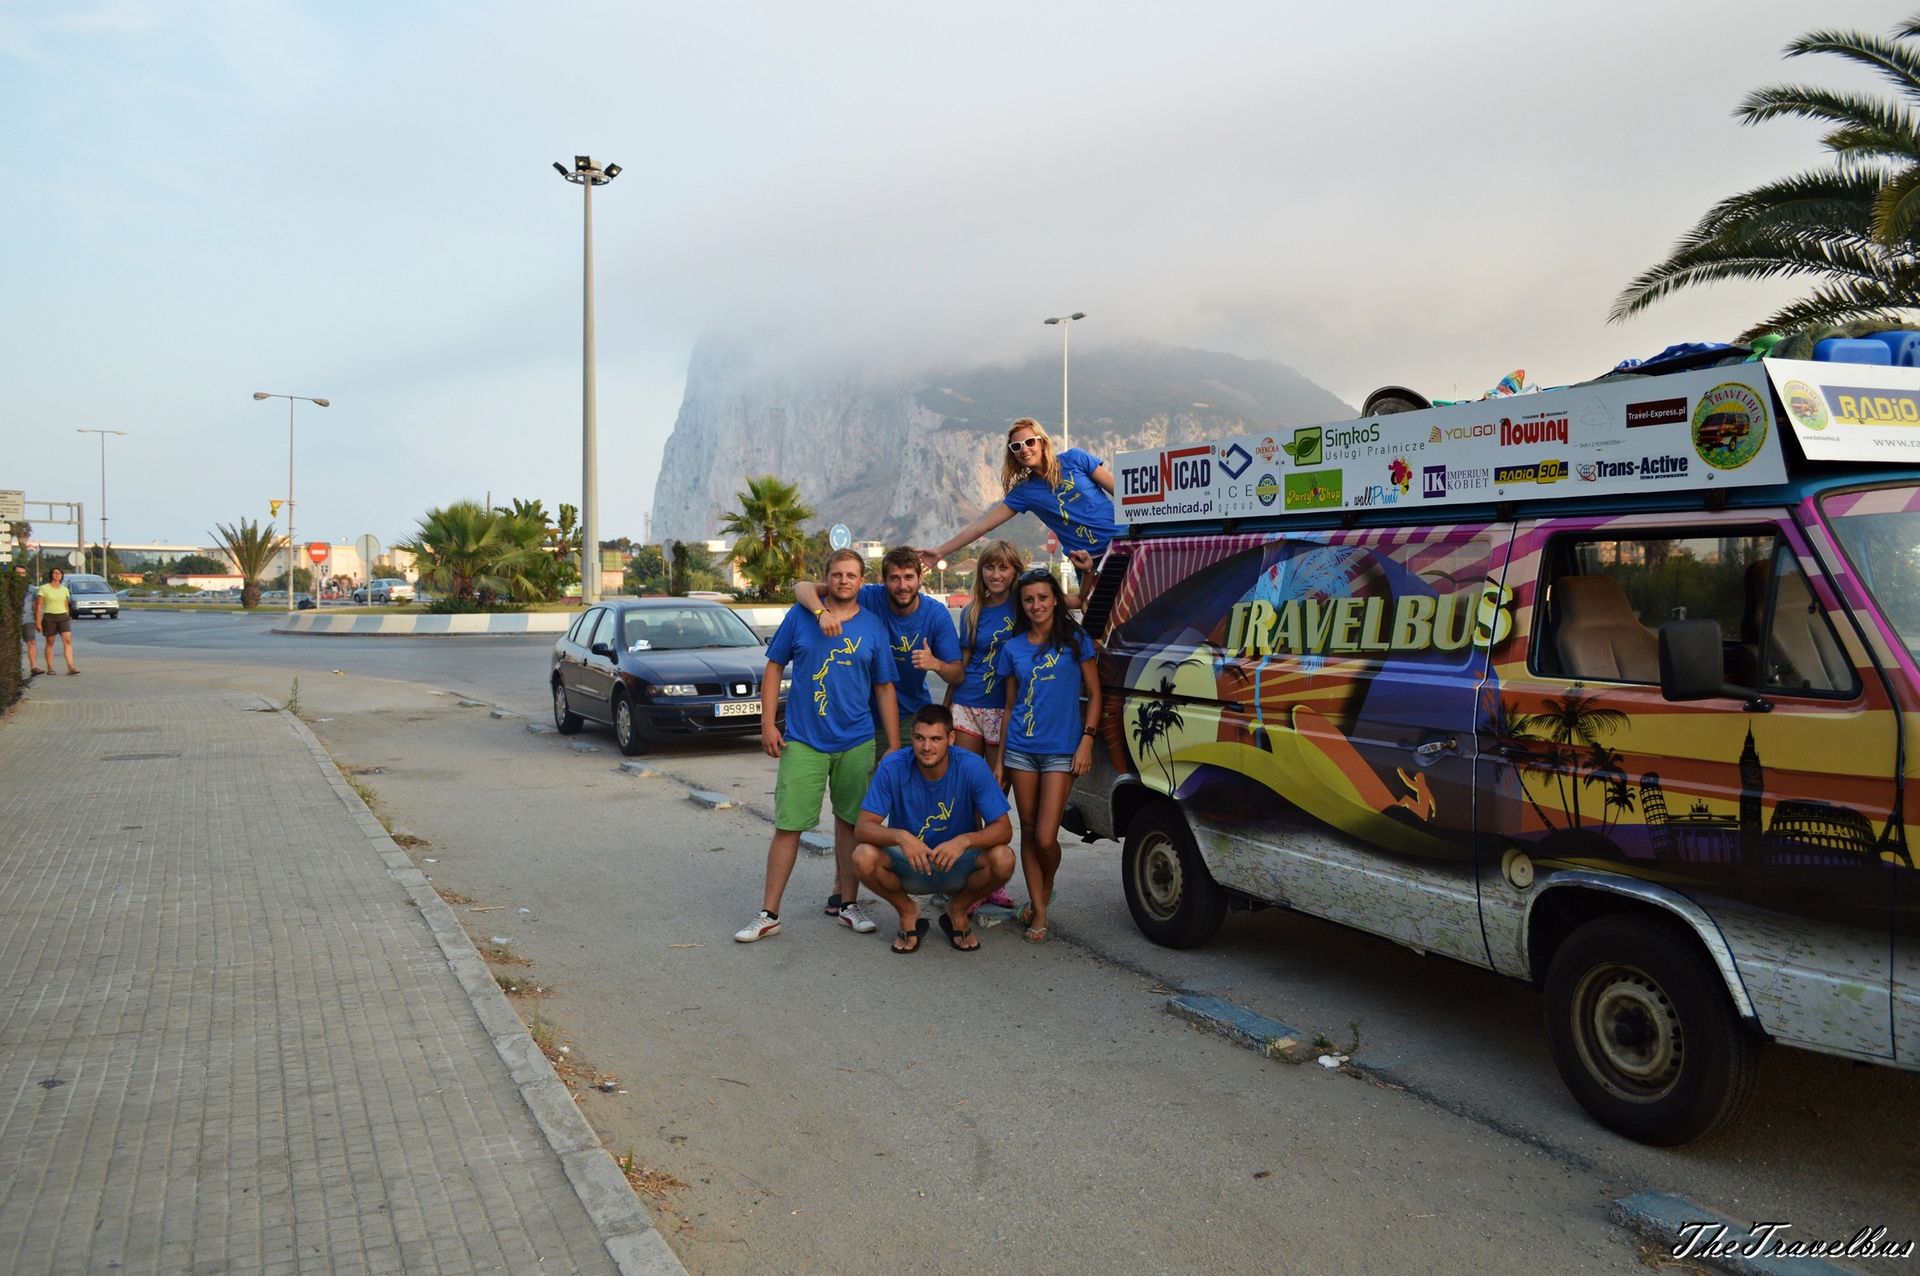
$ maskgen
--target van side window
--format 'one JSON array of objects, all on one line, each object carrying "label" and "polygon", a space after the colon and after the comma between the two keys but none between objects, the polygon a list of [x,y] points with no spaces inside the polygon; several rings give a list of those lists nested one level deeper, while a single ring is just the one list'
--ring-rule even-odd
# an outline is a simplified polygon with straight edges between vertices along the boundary
[{"label": "van side window", "polygon": [[[1531,645],[1530,664],[1537,674],[1585,681],[1656,684],[1659,680],[1657,629],[1672,619],[1714,619],[1730,642],[1746,632],[1742,623],[1751,615],[1749,569],[1758,564],[1764,573],[1773,560],[1777,538],[1771,534],[1650,537],[1568,537],[1553,544],[1547,557],[1548,575],[1538,639]],[[1729,666],[1738,663],[1730,650]],[[1750,676],[1741,685],[1755,685]]]},{"label": "van side window", "polygon": [[1753,631],[1766,637],[1754,640],[1755,677],[1741,683],[1785,694],[1840,694],[1850,697],[1858,691],[1856,674],[1840,646],[1833,626],[1813,593],[1803,569],[1783,545],[1770,565],[1754,564],[1749,576],[1758,578],[1760,598],[1749,588],[1749,606],[1759,613],[1760,622]]}]

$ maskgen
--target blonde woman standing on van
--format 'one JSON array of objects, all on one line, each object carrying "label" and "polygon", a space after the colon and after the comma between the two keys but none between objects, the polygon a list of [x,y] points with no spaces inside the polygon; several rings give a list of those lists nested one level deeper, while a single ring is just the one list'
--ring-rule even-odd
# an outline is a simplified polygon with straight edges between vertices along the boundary
[{"label": "blonde woman standing on van", "polygon": [[1052,439],[1038,421],[1024,417],[1012,424],[1002,462],[1003,499],[939,547],[917,551],[927,568],[1025,511],[1035,514],[1054,534],[1080,574],[1090,573],[1118,531],[1112,499],[1114,475],[1102,459],[1076,447],[1056,453]]},{"label": "blonde woman standing on van", "polygon": [[1059,828],[1074,777],[1090,771],[1102,700],[1094,645],[1071,615],[1060,582],[1046,568],[1034,568],[1016,578],[1017,612],[1013,631],[996,656],[996,673],[1004,682],[1006,715],[1003,754],[995,774],[1011,778],[1021,823],[1021,859],[1030,900],[1017,917],[1025,926],[1024,939],[1038,944],[1051,939],[1048,914],[1060,861]]}]

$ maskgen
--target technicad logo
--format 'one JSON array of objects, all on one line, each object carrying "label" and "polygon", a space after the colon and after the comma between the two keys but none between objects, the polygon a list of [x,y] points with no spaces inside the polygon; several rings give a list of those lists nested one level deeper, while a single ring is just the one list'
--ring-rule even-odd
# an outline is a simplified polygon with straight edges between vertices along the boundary
[{"label": "technicad logo", "polygon": [[1212,447],[1205,445],[1161,451],[1155,463],[1123,467],[1120,476],[1122,504],[1128,506],[1159,503],[1210,487],[1212,483]]},{"label": "technicad logo", "polygon": [[1564,445],[1568,442],[1568,416],[1543,414],[1516,421],[1504,417],[1499,423],[1499,443],[1503,446],[1518,446],[1552,442]]}]

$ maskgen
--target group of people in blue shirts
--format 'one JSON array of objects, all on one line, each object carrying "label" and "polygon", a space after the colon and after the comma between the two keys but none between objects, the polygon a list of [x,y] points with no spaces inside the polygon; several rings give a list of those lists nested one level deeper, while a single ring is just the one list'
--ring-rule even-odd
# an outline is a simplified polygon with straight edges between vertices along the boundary
[{"label": "group of people in blue shirts", "polygon": [[[1073,614],[1078,601],[1047,567],[1028,568],[1021,550],[1004,540],[992,540],[979,553],[971,597],[957,629],[945,603],[921,592],[923,571],[1023,512],[1033,512],[1056,536],[1085,580],[1116,535],[1112,473],[1101,459],[1077,448],[1059,451],[1039,422],[1026,417],[1011,426],[1001,472],[1006,497],[938,548],[893,548],[881,560],[881,582],[866,582],[864,560],[852,549],[831,556],[825,582],[804,582],[770,645],[761,698],[763,749],[779,763],[763,908],[734,938],[746,944],[779,933],[781,903],[798,854],[800,834],[817,825],[824,797],[834,813],[836,881],[824,911],[859,934],[878,930],[858,895],[863,884],[899,914],[893,952],[916,953],[931,927],[916,896],[947,897],[937,916],[949,947],[969,953],[980,947],[970,919],[981,903],[1014,904],[1005,889],[1016,869],[1007,788],[1020,814],[1019,864],[1029,896],[1016,915],[1026,941],[1042,944],[1052,937],[1049,914],[1060,858],[1059,827],[1074,777],[1090,769],[1101,706],[1095,647]],[[777,715],[781,679],[791,678],[783,732]],[[929,675],[946,685],[940,703],[928,691]]]}]

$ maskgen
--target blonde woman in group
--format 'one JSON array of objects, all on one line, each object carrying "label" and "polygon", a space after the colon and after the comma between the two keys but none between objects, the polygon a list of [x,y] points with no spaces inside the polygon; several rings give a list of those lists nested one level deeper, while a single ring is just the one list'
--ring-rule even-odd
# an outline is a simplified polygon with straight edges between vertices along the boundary
[{"label": "blonde woman in group", "polygon": [[1118,531],[1112,498],[1114,477],[1104,460],[1076,447],[1057,453],[1053,441],[1037,420],[1022,417],[1009,428],[1007,450],[1002,459],[1003,499],[939,547],[917,551],[927,569],[1023,512],[1032,512],[1057,536],[1060,546],[1083,577],[1092,571]]},{"label": "blonde woman in group", "polygon": [[[1013,583],[1026,566],[1022,552],[1008,541],[996,540],[986,545],[979,555],[970,601],[961,615],[959,636],[962,650],[962,672],[958,683],[949,687],[945,701],[953,712],[956,745],[983,757],[990,766],[998,767],[1004,738],[1005,698],[996,667],[999,651],[1014,630],[1016,608],[1012,591]],[[1000,886],[982,902],[1012,908],[1012,900]]]}]

